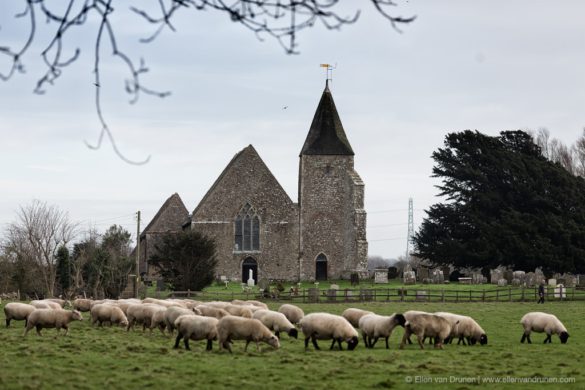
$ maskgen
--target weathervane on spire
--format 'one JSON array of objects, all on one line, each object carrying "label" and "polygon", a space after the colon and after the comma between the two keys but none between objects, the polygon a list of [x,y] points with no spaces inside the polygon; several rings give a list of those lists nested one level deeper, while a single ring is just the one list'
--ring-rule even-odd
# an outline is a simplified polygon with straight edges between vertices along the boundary
[{"label": "weathervane on spire", "polygon": [[332,80],[332,73],[335,68],[336,70],[337,64],[334,66],[333,66],[330,64],[320,64],[320,67],[325,68],[326,68],[326,87],[328,87],[328,81]]}]

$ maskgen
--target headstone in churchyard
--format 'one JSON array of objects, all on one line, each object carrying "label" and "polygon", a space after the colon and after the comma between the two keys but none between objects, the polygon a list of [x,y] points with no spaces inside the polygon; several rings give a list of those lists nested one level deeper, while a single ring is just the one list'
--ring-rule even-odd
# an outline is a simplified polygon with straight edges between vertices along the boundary
[{"label": "headstone in churchyard", "polygon": [[253,271],[251,268],[249,271],[249,277],[247,281],[248,288],[249,287],[254,287],[255,283],[253,276]]},{"label": "headstone in churchyard", "polygon": [[331,284],[330,287],[330,289],[335,290],[339,290],[339,285],[335,284]]},{"label": "headstone in churchyard", "polygon": [[505,270],[503,276],[506,280],[509,285],[512,281],[513,277],[513,271],[509,270]]},{"label": "headstone in churchyard", "polygon": [[310,303],[314,303],[319,302],[319,289],[317,288],[309,288],[308,291],[308,299]]},{"label": "headstone in churchyard", "polygon": [[377,283],[388,283],[388,273],[387,269],[381,268],[383,269],[375,269],[374,274],[374,282]]},{"label": "headstone in churchyard", "polygon": [[480,273],[473,273],[472,276],[472,284],[482,284],[484,279],[483,275]]},{"label": "headstone in churchyard", "polygon": [[389,280],[398,278],[398,274],[399,275],[397,267],[396,267],[393,266],[388,268],[388,278]]},{"label": "headstone in churchyard", "polygon": [[403,283],[406,285],[411,285],[416,283],[416,277],[414,271],[405,271],[403,274]]},{"label": "headstone in churchyard", "polygon": [[372,301],[374,296],[373,290],[371,289],[360,289],[360,296],[361,300],[366,301]]},{"label": "headstone in churchyard", "polygon": [[563,284],[567,287],[576,287],[577,283],[577,278],[575,275],[567,274],[565,276],[565,284]]},{"label": "headstone in churchyard", "polygon": [[518,279],[520,283],[520,285],[524,285],[526,280],[526,275],[525,271],[514,271],[513,273],[513,277],[514,279]]},{"label": "headstone in churchyard", "polygon": [[418,281],[422,281],[429,278],[429,269],[425,267],[419,267],[417,277]]},{"label": "headstone in churchyard", "polygon": [[548,280],[548,285],[552,287],[555,287],[557,284],[557,280],[554,278],[552,278]]},{"label": "headstone in churchyard", "polygon": [[499,282],[499,280],[503,279],[503,275],[501,270],[499,269],[494,269],[490,271],[491,279],[491,283],[494,284],[498,284]]},{"label": "headstone in churchyard", "polygon": [[526,274],[525,281],[525,285],[528,287],[534,287],[536,284],[535,279],[536,281],[535,273],[533,272],[529,272]]},{"label": "headstone in churchyard", "polygon": [[449,277],[448,276],[450,275],[451,271],[450,267],[446,266],[445,266],[441,268],[443,269],[442,270],[444,277],[444,279]]},{"label": "headstone in churchyard", "polygon": [[333,289],[331,288],[326,291],[326,295],[328,299],[328,301],[333,302],[336,300],[336,297],[338,289]]},{"label": "headstone in churchyard", "polygon": [[564,285],[563,284],[559,284],[555,286],[554,291],[554,297],[557,298],[566,298],[566,289]]},{"label": "headstone in churchyard", "polygon": [[512,279],[512,284],[511,282],[512,286],[513,286],[517,287],[521,285],[521,280],[517,278],[513,278],[515,279]]},{"label": "headstone in churchyard", "polygon": [[442,284],[444,281],[444,277],[443,270],[439,268],[438,268],[432,271],[432,282],[435,284]]},{"label": "headstone in churchyard", "polygon": [[499,280],[497,284],[498,284],[499,287],[504,287],[508,285],[508,283],[506,279],[503,278]]},{"label": "headstone in churchyard", "polygon": [[585,287],[585,275],[581,274],[580,274],[578,275],[577,276],[577,285],[580,287]]}]

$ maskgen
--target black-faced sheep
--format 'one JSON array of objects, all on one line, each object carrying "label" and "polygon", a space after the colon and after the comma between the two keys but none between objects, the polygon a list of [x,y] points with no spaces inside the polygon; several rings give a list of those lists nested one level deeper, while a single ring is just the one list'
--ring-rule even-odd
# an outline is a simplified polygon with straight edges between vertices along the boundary
[{"label": "black-faced sheep", "polygon": [[447,319],[433,314],[424,313],[416,314],[412,314],[405,318],[407,319],[404,335],[399,349],[403,349],[411,334],[415,334],[416,335],[421,349],[424,349],[423,340],[426,337],[434,338],[435,348],[443,349],[443,341],[451,334],[451,325]]},{"label": "black-faced sheep", "polygon": [[294,325],[288,320],[284,314],[269,310],[261,309],[253,313],[253,318],[260,320],[263,324],[271,330],[274,331],[276,336],[280,338],[280,332],[282,331],[287,333],[291,337],[298,338],[298,331]]},{"label": "black-faced sheep", "polygon": [[342,317],[344,317],[354,328],[358,328],[359,326],[359,322],[362,317],[368,314],[375,314],[371,311],[370,311],[354,308],[348,308],[342,313]]},{"label": "black-faced sheep", "polygon": [[300,323],[301,329],[305,337],[305,350],[308,348],[309,338],[316,349],[320,349],[316,341],[333,339],[330,349],[332,349],[337,341],[341,351],[342,349],[342,341],[348,342],[348,350],[353,350],[357,345],[359,340],[357,331],[344,317],[327,313],[312,313],[303,317]]},{"label": "black-faced sheep", "polygon": [[217,339],[218,335],[217,330],[218,319],[211,317],[206,317],[194,315],[182,315],[175,320],[173,327],[177,329],[178,334],[175,343],[174,348],[178,348],[181,337],[184,341],[185,349],[190,350],[189,344],[189,340],[207,340],[206,350],[212,350],[212,341]]},{"label": "black-faced sheep", "polygon": [[521,320],[521,323],[524,329],[523,335],[521,339],[521,344],[526,340],[531,344],[530,333],[533,331],[539,333],[545,332],[547,335],[543,343],[552,343],[551,334],[558,334],[562,344],[566,343],[569,337],[569,335],[566,328],[556,316],[551,314],[539,312],[530,312],[523,316]]},{"label": "black-faced sheep", "polygon": [[35,309],[28,317],[27,325],[24,332],[25,337],[29,331],[29,330],[36,327],[37,334],[41,337],[41,329],[46,328],[56,328],[59,333],[61,328],[65,329],[65,335],[68,335],[68,324],[74,320],[83,320],[81,313],[75,310],[71,311],[62,309]]},{"label": "black-faced sheep", "polygon": [[282,304],[278,310],[280,313],[284,314],[291,323],[296,325],[300,323],[301,319],[304,317],[304,313],[302,309],[297,306],[290,304]]},{"label": "black-faced sheep", "polygon": [[129,324],[126,316],[120,307],[106,303],[95,305],[91,308],[90,314],[91,312],[92,325],[98,323],[101,328],[104,322],[108,323],[111,327],[114,323],[125,327]]},{"label": "black-faced sheep", "polygon": [[367,348],[373,348],[380,337],[385,338],[386,349],[389,349],[389,345],[388,341],[394,328],[399,325],[404,327],[406,322],[405,317],[401,314],[393,314],[390,316],[383,316],[372,313],[362,316],[359,321],[359,325],[365,344]]},{"label": "black-faced sheep", "polygon": [[250,342],[254,341],[257,346],[257,350],[260,351],[259,341],[265,342],[277,350],[280,346],[279,339],[264,325],[258,319],[251,319],[229,315],[220,319],[217,325],[218,337],[218,341],[220,349],[226,348],[232,353],[230,342],[233,340],[246,340],[246,345],[244,351],[246,351]]},{"label": "black-faced sheep", "polygon": [[26,327],[28,317],[32,311],[36,309],[35,307],[29,304],[20,303],[16,302],[12,302],[6,304],[4,308],[5,317],[6,321],[6,327],[9,327],[11,320],[24,320]]},{"label": "black-faced sheep", "polygon": [[463,343],[465,346],[465,339],[469,345],[474,345],[479,342],[482,345],[486,345],[488,340],[486,333],[476,321],[472,317],[446,312],[437,312],[433,314],[446,318],[450,323],[452,327],[451,333],[449,339],[449,343],[452,343],[454,338],[458,338],[458,344]]}]

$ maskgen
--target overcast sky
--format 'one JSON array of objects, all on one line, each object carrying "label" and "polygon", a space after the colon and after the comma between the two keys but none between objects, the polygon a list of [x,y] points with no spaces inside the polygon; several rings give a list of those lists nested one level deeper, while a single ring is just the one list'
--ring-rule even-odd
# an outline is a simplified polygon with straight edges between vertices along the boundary
[{"label": "overcast sky", "polygon": [[[585,1],[419,1],[400,2],[393,13],[404,16],[416,15],[418,19],[397,33],[366,1],[348,3],[363,6],[360,21],[339,31],[328,31],[319,25],[298,35],[300,55],[287,56],[277,42],[269,38],[261,43],[255,35],[221,15],[191,10],[178,15],[174,22],[177,32],[167,30],[148,46],[137,41],[153,29],[127,10],[128,2],[116,2],[118,45],[136,58],[143,57],[150,70],[144,79],[146,87],[173,92],[165,100],[143,95],[137,104],[129,105],[124,90],[125,69],[106,46],[102,53],[102,76],[103,110],[120,148],[128,158],[139,160],[152,156],[148,165],[131,166],[118,159],[107,142],[99,151],[88,150],[83,141],[96,143],[100,128],[94,106],[93,45],[98,23],[93,19],[67,39],[67,53],[80,46],[82,58],[64,70],[62,77],[41,96],[31,93],[43,70],[39,55],[52,30],[39,26],[37,44],[23,59],[27,72],[0,84],[0,226],[15,220],[18,207],[37,199],[59,206],[86,230],[93,225],[102,231],[114,222],[136,232],[134,213],[141,209],[144,227],[170,195],[177,191],[191,212],[236,152],[252,143],[292,200],[297,202],[298,156],[325,84],[325,75],[319,63],[336,63],[331,89],[349,141],[355,152],[355,168],[364,180],[370,254],[394,258],[405,253],[409,197],[413,197],[415,230],[425,215],[424,210],[437,201],[436,181],[431,178],[432,152],[442,146],[446,133],[473,128],[492,136],[503,130],[548,128],[552,136],[571,145],[585,127]],[[24,8],[19,1],[3,2],[0,17],[0,46],[20,47],[26,39],[26,20],[11,17]],[[0,56],[0,73],[8,70],[7,58]]]}]

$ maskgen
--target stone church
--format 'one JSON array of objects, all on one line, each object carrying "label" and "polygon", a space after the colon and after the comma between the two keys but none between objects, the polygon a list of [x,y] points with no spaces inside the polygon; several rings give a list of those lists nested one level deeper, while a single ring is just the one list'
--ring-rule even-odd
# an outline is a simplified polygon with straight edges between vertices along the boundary
[{"label": "stone church", "polygon": [[[322,280],[348,278],[352,272],[363,274],[367,269],[366,213],[364,209],[364,184],[354,167],[354,153],[345,133],[330,91],[327,85],[322,95],[305,141],[300,152],[298,189],[298,203],[293,202],[266,165],[254,147],[249,145],[235,155],[205,195],[187,220],[183,219],[183,228],[190,228],[215,239],[217,246],[217,276],[245,282],[251,269],[256,282],[262,278],[294,281],[301,280]],[[180,198],[174,193],[156,215],[174,215],[175,226],[185,214]],[[147,238],[149,232],[145,230],[141,237]],[[158,226],[154,219],[151,226]],[[145,249],[150,247],[145,241]]]}]

